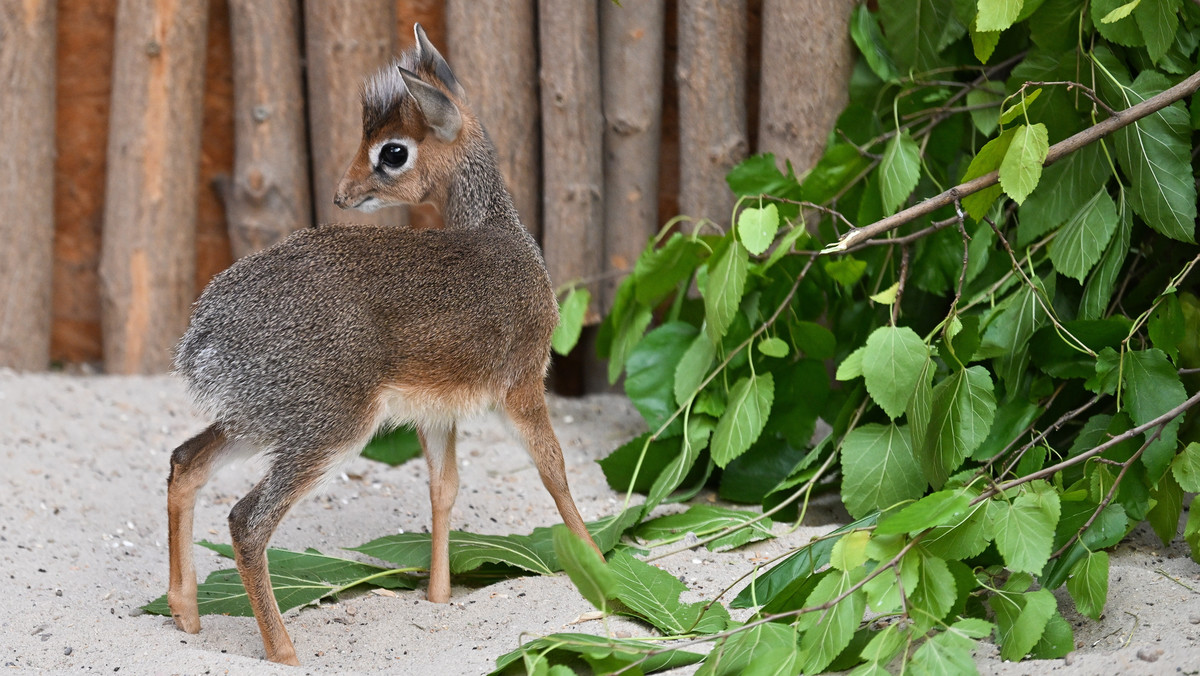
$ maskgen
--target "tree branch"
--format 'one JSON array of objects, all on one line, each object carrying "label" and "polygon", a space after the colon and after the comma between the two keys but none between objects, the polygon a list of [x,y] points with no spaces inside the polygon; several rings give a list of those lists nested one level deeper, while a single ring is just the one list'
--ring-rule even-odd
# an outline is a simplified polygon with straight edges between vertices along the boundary
[{"label": "tree branch", "polygon": [[[1043,166],[1049,166],[1066,155],[1162,109],[1196,92],[1200,87],[1200,71],[1176,85],[1127,109],[1115,113],[1110,117],[1050,147]],[[950,204],[957,200],[996,184],[998,180],[998,170],[951,188],[937,195],[893,215],[866,226],[852,230],[834,244],[826,248],[822,253],[840,253],[863,242]]]}]

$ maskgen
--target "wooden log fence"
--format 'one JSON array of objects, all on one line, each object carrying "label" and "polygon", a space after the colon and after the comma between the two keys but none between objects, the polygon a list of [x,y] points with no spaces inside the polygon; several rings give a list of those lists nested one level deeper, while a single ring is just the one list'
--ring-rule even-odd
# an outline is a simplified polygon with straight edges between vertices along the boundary
[{"label": "wooden log fence", "polygon": [[[0,323],[0,367],[37,371],[57,362],[101,361],[109,373],[162,373],[205,279],[194,279],[197,266],[197,200],[215,190],[221,197],[232,260],[270,245],[296,229],[324,222],[374,222],[400,226],[410,221],[404,209],[367,214],[337,210],[330,199],[360,137],[359,84],[411,40],[411,16],[420,16],[463,82],[469,101],[492,134],[522,219],[543,245],[554,282],[561,287],[584,284],[593,291],[592,321],[609,308],[617,282],[630,270],[647,240],[674,213],[659,213],[659,204],[678,202],[680,212],[725,224],[734,200],[723,179],[727,170],[751,152],[771,151],[803,170],[816,160],[845,95],[845,82],[853,57],[845,25],[855,0],[675,0],[627,3],[543,0],[213,0],[179,3],[97,0],[88,11],[115,16],[115,29],[78,22],[55,27],[55,3],[49,0],[0,0],[0,154],[7,170],[0,173]],[[74,137],[54,128],[55,108],[75,104],[55,95],[55,51],[99,44],[112,52],[110,114],[99,118],[107,162],[103,193],[78,204],[97,204],[98,254],[58,264],[54,232],[77,233],[79,226],[54,221],[64,195],[47,177],[56,175],[72,189],[87,190],[89,182],[71,183],[71,165],[60,160]],[[52,351],[61,323],[57,298],[72,284],[93,284],[99,277],[101,352]],[[232,120],[233,152],[225,161],[208,154],[200,120],[215,108]],[[205,48],[225,51],[226,75],[206,61]],[[205,33],[211,15],[214,29],[229,30],[220,41]],[[75,38],[83,30],[95,30],[95,38]],[[753,64],[761,44],[761,68]]]}]

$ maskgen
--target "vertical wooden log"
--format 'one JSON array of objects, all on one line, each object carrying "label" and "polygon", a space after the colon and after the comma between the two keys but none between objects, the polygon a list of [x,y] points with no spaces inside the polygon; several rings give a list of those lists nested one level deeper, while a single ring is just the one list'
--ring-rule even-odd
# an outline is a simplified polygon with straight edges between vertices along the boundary
[{"label": "vertical wooden log", "polygon": [[234,54],[234,110],[236,149],[233,176],[222,188],[234,258],[270,246],[296,229],[312,226],[300,45],[299,0],[230,0],[232,42]]},{"label": "vertical wooden log", "polygon": [[762,60],[758,151],[775,153],[779,166],[783,169],[785,160],[790,160],[798,173],[812,167],[822,155],[828,135],[849,98],[847,85],[854,62],[848,27],[850,15],[858,0],[764,0],[762,12],[762,47],[764,56]]},{"label": "vertical wooden log", "polygon": [[657,210],[660,138],[662,115],[662,81],[664,25],[664,6],[662,2],[617,3],[601,2],[602,27],[601,34],[603,105],[605,121],[604,150],[604,181],[605,203],[604,232],[604,282],[601,286],[601,306],[604,313],[610,309],[614,292],[621,278],[631,270],[648,239],[658,228]]},{"label": "vertical wooden log", "polygon": [[28,370],[42,370],[49,365],[51,327],[54,217],[55,30],[56,9],[54,0],[0,0],[0,113],[0,200],[4,213],[0,225],[0,366]]},{"label": "vertical wooden log", "polygon": [[686,215],[711,219],[724,224],[729,218],[735,199],[725,180],[726,172],[747,156],[748,148],[745,91],[747,35],[746,0],[680,0],[678,6],[678,52],[677,79],[679,90],[680,148],[680,211]]},{"label": "vertical wooden log", "polygon": [[[557,285],[576,280],[593,279],[602,270],[603,232],[603,121],[601,111],[597,4],[589,2],[562,2],[558,0],[539,0],[539,15],[543,165],[543,246],[552,281]],[[589,310],[589,321],[597,321],[596,303]]]},{"label": "vertical wooden log", "polygon": [[497,147],[500,167],[524,225],[538,239],[541,235],[541,194],[539,180],[540,151],[539,134],[539,94],[537,86],[538,50],[534,0],[446,0],[447,59],[464,88],[474,111],[488,130]]},{"label": "vertical wooden log", "polygon": [[348,0],[338,2],[308,1],[304,3],[304,20],[313,183],[313,201],[317,223],[348,222],[390,224],[407,224],[407,208],[392,208],[373,213],[349,212],[338,209],[332,201],[337,185],[359,146],[362,135],[360,88],[362,82],[392,60],[395,50],[395,4],[389,0]]},{"label": "vertical wooden log", "polygon": [[173,347],[186,326],[190,304],[194,297],[195,225],[198,179],[207,2],[182,2],[122,0],[118,7],[115,45],[112,104],[100,273],[105,367],[110,373],[141,373],[165,371],[170,365]]}]

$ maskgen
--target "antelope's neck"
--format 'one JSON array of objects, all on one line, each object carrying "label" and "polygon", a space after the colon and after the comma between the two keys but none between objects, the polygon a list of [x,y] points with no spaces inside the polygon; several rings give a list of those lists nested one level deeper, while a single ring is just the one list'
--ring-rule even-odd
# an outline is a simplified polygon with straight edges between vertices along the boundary
[{"label": "antelope's neck", "polygon": [[497,163],[496,152],[485,133],[473,143],[450,180],[445,195],[445,202],[442,213],[446,229],[464,229],[493,228],[524,230]]}]

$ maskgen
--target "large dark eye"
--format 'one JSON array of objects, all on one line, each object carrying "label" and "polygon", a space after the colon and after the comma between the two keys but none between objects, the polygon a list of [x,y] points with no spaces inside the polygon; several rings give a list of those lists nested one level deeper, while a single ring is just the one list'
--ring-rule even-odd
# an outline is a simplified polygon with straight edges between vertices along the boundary
[{"label": "large dark eye", "polygon": [[381,148],[379,156],[379,162],[384,167],[394,169],[398,169],[404,166],[408,158],[408,150],[406,146],[394,143],[388,143]]}]

